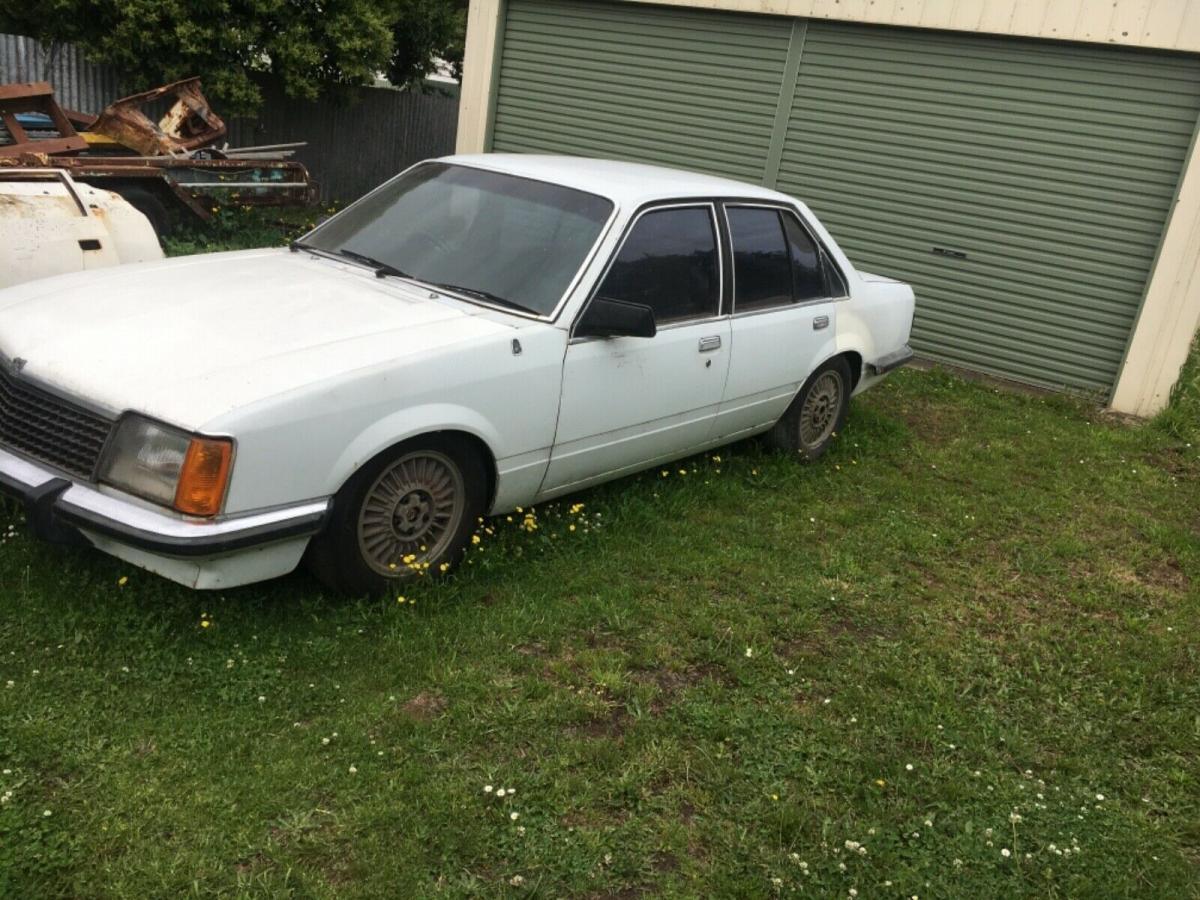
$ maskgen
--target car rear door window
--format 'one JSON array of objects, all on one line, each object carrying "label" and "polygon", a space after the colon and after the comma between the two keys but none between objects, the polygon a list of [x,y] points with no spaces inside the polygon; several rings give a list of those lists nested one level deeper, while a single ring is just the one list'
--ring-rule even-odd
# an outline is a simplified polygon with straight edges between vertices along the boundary
[{"label": "car rear door window", "polygon": [[[789,214],[784,214],[783,218],[791,255],[793,288],[796,301],[802,302],[831,296],[831,289],[826,284],[822,255],[818,247],[796,218]],[[835,295],[840,296],[845,293],[844,288]]]},{"label": "car rear door window", "polygon": [[662,323],[715,316],[718,312],[720,284],[719,261],[711,208],[706,206],[651,210],[638,219],[614,261],[599,291],[602,297],[648,305],[653,309],[657,323]]},{"label": "car rear door window", "polygon": [[778,211],[772,208],[752,207],[729,207],[727,213],[734,260],[735,313],[783,305],[793,302],[792,274],[788,247]]}]

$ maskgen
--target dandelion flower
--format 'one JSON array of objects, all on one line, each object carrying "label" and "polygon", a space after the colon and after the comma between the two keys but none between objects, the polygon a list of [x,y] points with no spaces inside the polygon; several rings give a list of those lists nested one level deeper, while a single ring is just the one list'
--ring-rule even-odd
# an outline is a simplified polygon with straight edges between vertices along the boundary
[{"label": "dandelion flower", "polygon": [[211,621],[205,619],[200,621],[200,626],[203,628],[208,628],[212,625]]},{"label": "dandelion flower", "polygon": [[124,587],[127,584],[129,579],[128,576],[121,576],[117,582],[118,586]]}]

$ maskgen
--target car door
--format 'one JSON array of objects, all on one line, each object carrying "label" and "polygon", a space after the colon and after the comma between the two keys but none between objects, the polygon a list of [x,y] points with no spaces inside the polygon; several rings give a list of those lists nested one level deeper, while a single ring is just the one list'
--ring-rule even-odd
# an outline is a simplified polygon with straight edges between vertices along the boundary
[{"label": "car door", "polygon": [[714,434],[724,439],[763,429],[778,420],[815,366],[834,353],[836,326],[836,299],[846,293],[844,282],[818,243],[793,210],[780,206],[730,203],[723,206],[732,249],[733,308],[730,368]]},{"label": "car door", "polygon": [[709,440],[723,392],[729,361],[730,328],[728,318],[720,315],[723,289],[722,256],[715,204],[706,202],[651,207],[638,214],[593,295],[652,307],[658,331],[654,337],[572,338],[565,353],[559,421],[542,494],[556,492],[683,455]]}]

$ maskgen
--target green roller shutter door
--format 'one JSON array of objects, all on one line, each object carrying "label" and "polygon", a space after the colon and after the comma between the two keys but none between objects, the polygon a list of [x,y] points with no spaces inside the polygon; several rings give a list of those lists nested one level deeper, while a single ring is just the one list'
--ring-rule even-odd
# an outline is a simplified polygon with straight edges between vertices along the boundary
[{"label": "green roller shutter door", "polygon": [[491,145],[494,151],[547,152],[620,158],[737,177],[758,183],[762,178],[789,46],[790,21],[782,18],[572,0],[509,0],[503,30]]},{"label": "green roller shutter door", "polygon": [[[1200,64],[1195,57],[1112,48],[811,21],[807,28],[777,186],[808,201],[856,265],[912,282],[919,298],[912,345],[924,356],[1027,382],[1108,394],[1120,366],[1200,110]],[[934,248],[966,256],[940,255]]]}]

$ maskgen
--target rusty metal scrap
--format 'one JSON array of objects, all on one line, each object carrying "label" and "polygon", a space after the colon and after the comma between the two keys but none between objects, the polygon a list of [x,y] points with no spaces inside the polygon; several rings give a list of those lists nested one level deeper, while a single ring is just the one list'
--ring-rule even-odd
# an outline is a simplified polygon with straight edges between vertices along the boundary
[{"label": "rusty metal scrap", "polygon": [[[244,148],[215,147],[215,142],[227,132],[224,123],[209,107],[197,78],[189,78],[116,101],[94,118],[63,110],[56,104],[50,84],[42,83],[0,86],[0,120],[13,138],[13,143],[0,143],[0,166],[18,169],[53,167],[67,171],[80,181],[119,190],[138,183],[152,188],[157,181],[194,215],[206,220],[221,203],[242,206],[304,204],[315,202],[318,189],[303,164],[287,159],[294,144]],[[54,129],[45,139],[32,140],[16,119],[17,112],[39,112],[49,117]],[[142,108],[173,96],[174,103],[158,123],[151,121]]]},{"label": "rusty metal scrap", "polygon": [[[62,153],[77,152],[86,148],[86,141],[78,136],[71,122],[55,100],[51,85],[46,82],[0,84],[0,119],[13,142],[4,145],[4,152],[16,155],[30,152],[45,153]],[[58,133],[58,137],[38,140],[31,139],[17,119],[19,113],[38,113],[48,116]]]},{"label": "rusty metal scrap", "polygon": [[[117,100],[102,111],[89,130],[107,137],[144,156],[173,155],[208,146],[227,133],[222,119],[212,110],[200,89],[200,79],[193,77]],[[176,100],[157,124],[144,113],[143,107],[172,95]]]}]

